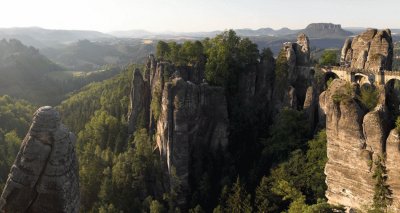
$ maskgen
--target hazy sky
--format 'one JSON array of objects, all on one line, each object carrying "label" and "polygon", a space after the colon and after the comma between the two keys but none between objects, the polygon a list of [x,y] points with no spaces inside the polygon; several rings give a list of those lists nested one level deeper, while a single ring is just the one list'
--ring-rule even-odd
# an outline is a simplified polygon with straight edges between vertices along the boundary
[{"label": "hazy sky", "polygon": [[257,28],[266,27],[279,28],[283,27],[296,28],[303,28],[308,24],[314,22],[330,22],[347,26],[387,28],[400,28],[400,0],[0,0],[0,27],[22,27],[35,26],[54,29],[79,29],[96,30],[106,32],[119,30],[142,29],[152,31],[200,31],[221,30],[231,28]]}]

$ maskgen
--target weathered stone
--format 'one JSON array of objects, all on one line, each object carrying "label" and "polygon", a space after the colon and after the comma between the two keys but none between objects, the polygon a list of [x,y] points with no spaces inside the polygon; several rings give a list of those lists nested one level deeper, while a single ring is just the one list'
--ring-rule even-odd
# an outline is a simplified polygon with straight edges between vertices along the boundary
[{"label": "weathered stone", "polygon": [[358,103],[356,95],[356,87],[351,87],[343,80],[335,79],[332,83],[328,90],[320,95],[320,105],[322,110],[326,115],[327,149],[328,161],[325,168],[326,180],[328,188],[326,195],[329,203],[342,205],[354,209],[365,210],[371,206],[373,201],[375,182],[373,175],[375,167],[374,163],[378,158],[378,156],[386,156],[386,162],[389,188],[393,191],[393,205],[388,208],[396,213],[399,209],[400,185],[398,179],[400,175],[400,171],[397,164],[400,158],[399,142],[397,130],[390,131],[390,111],[386,108],[385,91],[381,88],[377,106],[368,113]]},{"label": "weathered stone", "polygon": [[330,86],[328,90],[320,96],[320,104],[326,115],[327,149],[328,161],[325,168],[325,173],[327,176],[326,181],[328,188],[326,193],[329,203],[342,205],[359,209],[365,205],[369,205],[372,200],[373,192],[373,183],[371,167],[372,163],[372,153],[366,149],[366,143],[363,131],[362,123],[365,112],[358,104],[354,95],[354,88],[343,80],[335,79]]},{"label": "weathered stone", "polygon": [[181,78],[175,78],[170,82],[166,82],[162,97],[162,109],[160,117],[157,124],[157,129],[156,140],[164,166],[168,171],[169,174],[173,174],[181,180],[177,183],[171,178],[169,184],[169,188],[175,188],[179,184],[181,191],[178,196],[178,205],[183,206],[186,204],[186,199],[189,194],[189,174],[190,152],[193,147],[201,145],[208,147],[214,150],[220,148],[224,149],[227,145],[228,124],[227,105],[223,89],[218,87],[212,87],[207,84],[196,85]]},{"label": "weathered stone", "polygon": [[0,209],[4,212],[63,212],[67,213],[74,212],[79,212],[79,183],[78,162],[75,153],[75,137],[60,121],[60,117],[57,111],[50,107],[42,107],[35,112],[32,124],[29,131],[22,143],[20,150],[12,167],[7,181],[0,199]]},{"label": "weathered stone", "polygon": [[341,65],[348,66],[350,66],[351,65],[347,63],[350,63],[352,59],[352,50],[351,48],[352,40],[351,38],[347,38],[345,41],[344,45],[341,52],[341,60],[340,58]]},{"label": "weathered stone", "polygon": [[149,126],[150,112],[150,89],[149,82],[143,79],[142,75],[139,69],[136,69],[133,74],[133,78],[131,86],[130,99],[130,104],[128,116],[128,133],[133,134],[138,127],[146,128]]},{"label": "weathered stone", "polygon": [[296,57],[296,61],[298,66],[304,66],[309,65],[310,61],[310,53],[309,40],[307,36],[303,33],[302,33],[298,35],[297,41],[295,47]]},{"label": "weathered stone", "polygon": [[378,105],[374,110],[368,113],[364,116],[363,123],[363,129],[367,147],[366,147],[373,155],[373,159],[377,159],[377,155],[383,156],[385,152],[385,146],[386,140],[390,130],[389,127],[390,126],[389,119],[388,111],[384,105]]},{"label": "weathered stone", "polygon": [[393,54],[393,43],[390,30],[379,31],[375,29],[368,29],[367,31],[353,38],[351,42],[350,38],[346,41],[342,49],[341,62],[344,65],[359,69],[378,70],[392,70]]},{"label": "weathered stone", "polygon": [[309,123],[310,127],[310,131],[311,130],[315,129],[318,116],[318,106],[318,92],[315,86],[309,86],[307,89],[305,100],[303,105],[303,109],[308,118]]},{"label": "weathered stone", "polygon": [[[314,84],[314,75],[315,71],[309,66],[310,62],[310,50],[308,37],[304,34],[300,34],[297,39],[297,43],[288,42],[284,43],[282,49],[286,56],[288,68],[286,72],[281,73],[280,82],[275,81],[273,93],[273,105],[274,110],[273,114],[277,114],[282,108],[287,107],[295,109],[300,109],[303,105],[307,95],[307,89]],[[311,100],[316,100],[312,105],[317,105],[317,98],[307,97]],[[283,80],[281,77],[285,75]],[[316,111],[312,111],[313,115]]]},{"label": "weathered stone", "polygon": [[388,177],[387,183],[392,191],[392,195],[393,201],[391,208],[392,208],[393,212],[400,212],[400,169],[399,165],[400,159],[400,137],[398,131],[394,128],[390,133],[387,139],[386,144],[386,166]]}]

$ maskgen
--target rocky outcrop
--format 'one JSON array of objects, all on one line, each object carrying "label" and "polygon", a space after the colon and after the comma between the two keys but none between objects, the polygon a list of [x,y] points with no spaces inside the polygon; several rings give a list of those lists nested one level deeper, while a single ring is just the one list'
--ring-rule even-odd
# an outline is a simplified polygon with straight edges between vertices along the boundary
[{"label": "rocky outcrop", "polygon": [[63,212],[68,213],[75,212],[79,212],[79,183],[78,162],[75,153],[75,137],[60,121],[60,117],[57,111],[50,107],[42,107],[35,112],[32,124],[29,131],[22,143],[18,154],[12,167],[7,181],[0,199],[0,208],[2,212]]},{"label": "rocky outcrop", "polygon": [[147,79],[143,79],[143,77],[139,69],[136,69],[133,74],[130,96],[130,104],[128,118],[128,133],[133,134],[138,127],[146,128],[149,126],[149,122],[150,116],[149,118],[150,102],[150,87],[149,83]]},{"label": "rocky outcrop", "polygon": [[351,84],[343,80],[335,79],[327,90],[320,95],[320,107],[326,116],[327,148],[328,161],[325,168],[326,180],[328,188],[326,193],[329,203],[343,205],[355,209],[365,210],[371,206],[373,201],[375,182],[373,175],[375,167],[373,163],[377,160],[379,156],[385,156],[387,169],[388,181],[389,186],[393,193],[393,204],[390,209],[396,212],[400,209],[399,203],[400,187],[398,161],[400,156],[399,141],[397,130],[389,131],[392,126],[390,117],[391,112],[387,109],[384,88],[380,88],[380,94],[378,104],[374,109],[369,112],[363,107],[357,99],[358,84]]},{"label": "rocky outcrop", "polygon": [[400,159],[400,137],[399,133],[397,129],[393,129],[390,133],[386,142],[386,167],[388,174],[388,179],[387,183],[392,191],[392,197],[393,199],[392,208],[394,212],[400,212],[400,169],[399,165]]},{"label": "rocky outcrop", "polygon": [[323,92],[320,96],[320,103],[321,107],[326,114],[327,150],[328,161],[325,168],[325,173],[327,176],[326,181],[328,188],[326,192],[326,196],[331,204],[339,204],[360,209],[364,205],[369,205],[372,199],[374,182],[372,178],[372,173],[371,169],[372,163],[372,152],[366,148],[366,143],[363,131],[362,123],[365,112],[359,105],[355,99],[352,87],[347,82],[337,79],[335,79],[327,91]]},{"label": "rocky outcrop", "polygon": [[305,34],[301,33],[303,34],[299,34],[296,44],[294,48],[297,48],[295,49],[296,55],[296,64],[300,66],[306,66],[310,64],[310,50],[309,41],[308,37]]},{"label": "rocky outcrop", "polygon": [[[310,64],[310,50],[308,37],[304,34],[300,34],[297,39],[297,43],[287,42],[283,44],[282,52],[286,57],[286,61],[281,61],[280,57],[278,57],[277,66],[277,80],[275,81],[273,98],[275,111],[276,112],[285,107],[296,109],[302,109],[306,99],[307,91],[310,86],[314,88],[314,92],[317,92],[313,85],[314,85],[314,71]],[[308,108],[310,104],[314,107],[318,104],[315,101],[314,103],[306,103]],[[308,97],[308,101],[318,99],[317,98]]]},{"label": "rocky outcrop", "polygon": [[[223,89],[218,87],[212,87],[205,83],[196,85],[179,77],[165,84],[165,86],[162,97],[162,111],[157,123],[156,140],[162,160],[169,174],[173,174],[180,179],[179,187],[182,191],[178,196],[178,205],[183,206],[186,202],[186,198],[189,193],[189,166],[191,161],[190,154],[192,149],[197,146],[203,146],[210,147],[210,149],[217,150],[218,148],[225,149],[228,142],[228,122],[227,105]],[[169,188],[174,188],[178,187],[176,182],[171,179],[169,183]]]},{"label": "rocky outcrop", "polygon": [[[203,82],[204,74],[204,66],[200,63],[190,66],[176,66],[168,62],[156,61],[154,56],[150,56],[143,76],[138,69],[134,73],[130,97],[131,103],[129,117],[129,130],[131,134],[145,122],[151,135],[154,135],[161,160],[164,177],[164,190],[168,192],[180,188],[177,197],[177,205],[185,210],[190,191],[189,176],[191,162],[193,157],[191,154],[200,147],[215,153],[219,150],[224,150],[228,143],[228,133],[229,123],[227,102],[223,88],[210,86]],[[266,74],[263,79],[249,78],[251,82],[244,83],[244,87],[253,86],[245,91],[252,94],[257,86],[264,90],[264,83],[270,77]],[[253,74],[257,74],[257,70],[254,70]],[[260,83],[256,86],[256,80]]]},{"label": "rocky outcrop", "polygon": [[355,36],[352,40],[348,39],[345,43],[342,49],[341,64],[354,68],[358,69],[377,70],[392,70],[393,54],[393,45],[391,33],[390,29],[379,31],[376,29],[368,29],[367,31],[359,35]]}]

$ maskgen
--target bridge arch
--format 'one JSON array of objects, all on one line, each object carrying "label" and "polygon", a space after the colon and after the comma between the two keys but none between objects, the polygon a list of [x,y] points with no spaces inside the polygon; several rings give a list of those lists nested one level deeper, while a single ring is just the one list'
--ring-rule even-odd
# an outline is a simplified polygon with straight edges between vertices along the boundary
[{"label": "bridge arch", "polygon": [[369,76],[365,74],[361,73],[355,73],[354,76],[354,82],[355,82],[360,85],[360,87],[366,86],[370,86],[373,85],[373,79]]},{"label": "bridge arch", "polygon": [[325,72],[324,75],[324,84],[326,88],[330,85],[327,84],[333,80],[333,79],[337,79],[340,77],[337,74],[331,71],[327,71],[329,72]]},{"label": "bridge arch", "polygon": [[387,74],[385,77],[385,84],[388,84],[391,80],[392,82],[396,80],[400,80],[400,76],[393,75]]}]

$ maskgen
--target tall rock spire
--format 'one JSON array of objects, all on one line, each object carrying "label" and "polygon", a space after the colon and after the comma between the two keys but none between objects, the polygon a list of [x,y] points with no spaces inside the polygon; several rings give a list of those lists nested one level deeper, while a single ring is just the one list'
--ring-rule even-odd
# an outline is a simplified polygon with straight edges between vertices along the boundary
[{"label": "tall rock spire", "polygon": [[35,113],[31,127],[22,143],[18,154],[12,167],[7,181],[0,199],[0,211],[5,212],[61,212],[70,213],[79,212],[79,182],[78,163],[75,152],[75,136],[61,123],[59,113],[52,107],[47,106],[39,108]]}]

